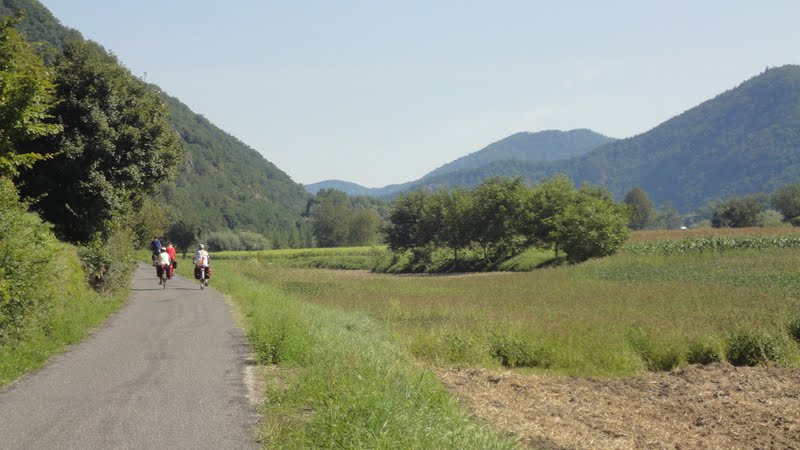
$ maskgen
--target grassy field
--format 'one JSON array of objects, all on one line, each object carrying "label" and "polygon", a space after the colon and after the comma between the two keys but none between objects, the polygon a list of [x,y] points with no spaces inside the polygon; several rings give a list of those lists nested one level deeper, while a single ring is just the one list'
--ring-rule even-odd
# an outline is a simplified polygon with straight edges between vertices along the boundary
[{"label": "grassy field", "polygon": [[[627,252],[578,265],[543,269],[522,273],[501,272],[465,275],[387,275],[287,267],[260,254],[237,254],[236,270],[251,278],[259,279],[292,298],[345,311],[363,313],[379,321],[413,356],[433,364],[528,367],[559,373],[586,376],[602,375],[625,376],[645,370],[664,370],[689,362],[726,359],[731,343],[747,337],[765,342],[776,351],[760,356],[774,364],[800,366],[800,355],[786,328],[800,314],[800,250],[793,248],[760,250],[732,250],[670,254],[635,254]],[[634,238],[639,242],[663,240],[663,232],[656,238]],[[753,236],[753,230],[738,231],[737,236]],[[227,261],[216,259],[226,271]]]},{"label": "grassy field", "polygon": [[[636,236],[631,244],[645,247],[577,265],[542,268],[526,272],[497,272],[439,275],[389,275],[360,270],[309,269],[332,266],[326,260],[373,254],[381,249],[343,249],[214,254],[215,279],[211,283],[229,295],[242,313],[251,342],[260,362],[271,366],[263,441],[282,448],[354,446],[380,448],[398,445],[411,448],[503,448],[514,444],[466,417],[424,366],[503,367],[556,375],[622,377],[675,368],[679,365],[727,360],[738,365],[765,364],[800,368],[800,248],[770,244],[794,239],[792,230],[781,229],[781,236],[740,231],[734,236]],[[536,251],[519,257],[519,266],[535,267],[549,256]],[[695,240],[715,243],[713,247],[688,246],[689,251],[662,251]],[[768,247],[751,248],[753,241]],[[188,273],[188,260],[180,267]]]}]

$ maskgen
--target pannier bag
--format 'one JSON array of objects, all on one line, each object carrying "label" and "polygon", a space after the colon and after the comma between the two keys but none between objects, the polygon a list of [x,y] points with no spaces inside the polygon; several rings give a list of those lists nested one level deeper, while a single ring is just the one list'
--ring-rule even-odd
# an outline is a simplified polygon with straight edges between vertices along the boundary
[{"label": "pannier bag", "polygon": [[[195,267],[194,272],[194,277],[199,280],[201,277],[201,271],[200,267]],[[206,270],[206,274],[205,277],[206,279],[210,279],[212,274],[212,270],[209,266]]]}]

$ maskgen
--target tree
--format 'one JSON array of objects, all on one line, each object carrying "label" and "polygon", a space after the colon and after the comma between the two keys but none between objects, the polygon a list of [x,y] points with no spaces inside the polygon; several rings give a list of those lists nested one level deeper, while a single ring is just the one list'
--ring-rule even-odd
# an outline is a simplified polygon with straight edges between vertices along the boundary
[{"label": "tree", "polygon": [[377,241],[380,224],[381,219],[377,212],[371,209],[362,208],[353,212],[350,216],[350,220],[348,226],[347,245],[354,246],[360,246],[373,244]]},{"label": "tree", "polygon": [[739,228],[746,227],[752,227],[758,225],[759,214],[762,210],[764,206],[764,201],[762,196],[756,195],[748,195],[750,196],[735,197],[724,202],[720,203],[713,207],[712,226],[716,228],[725,227]]},{"label": "tree", "polygon": [[189,248],[197,242],[197,235],[199,231],[197,227],[191,224],[181,220],[179,220],[171,225],[167,231],[167,238],[174,243],[176,250],[182,252],[184,258],[185,258]]},{"label": "tree", "polygon": [[574,202],[577,194],[574,184],[566,175],[557,175],[536,186],[527,196],[525,200],[525,209],[524,221],[521,227],[521,233],[526,238],[528,245],[534,245],[547,248],[552,246],[557,258],[561,247],[562,234],[559,230],[559,216],[567,204]]},{"label": "tree", "polygon": [[478,218],[475,222],[474,236],[477,243],[483,250],[485,260],[490,258],[489,250],[492,250],[493,256],[501,258],[509,256],[519,250],[518,246],[515,241],[524,212],[524,201],[526,189],[520,177],[512,178],[505,178],[498,177],[487,179],[474,189],[472,193],[472,205],[473,217]]},{"label": "tree", "polygon": [[434,235],[429,225],[425,221],[425,214],[426,204],[430,203],[429,195],[421,189],[410,193],[400,195],[392,204],[389,214],[389,223],[383,230],[386,243],[391,251],[398,252],[417,249],[432,244]]},{"label": "tree", "polygon": [[590,258],[606,256],[615,253],[624,243],[629,233],[628,222],[629,217],[627,205],[614,202],[609,193],[600,189],[585,187],[578,192],[573,201],[569,202],[554,219],[555,231],[562,248],[566,252],[568,262],[581,262]]},{"label": "tree", "polygon": [[771,203],[783,216],[785,221],[789,221],[795,226],[800,225],[800,183],[792,183],[784,186],[776,190],[771,196]]},{"label": "tree", "polygon": [[631,229],[638,230],[643,229],[648,226],[652,219],[653,215],[653,204],[646,192],[639,187],[636,187],[627,192],[624,198],[624,203],[630,206],[632,210],[632,216],[629,225]]},{"label": "tree", "polygon": [[660,229],[676,229],[682,226],[683,220],[679,213],[670,202],[665,202],[656,211],[651,221],[651,226]]},{"label": "tree", "polygon": [[351,213],[348,208],[348,199],[346,194],[340,191],[333,189],[325,189],[317,193],[317,203],[311,211],[311,213],[314,235],[320,247],[336,247],[345,245],[348,237]]},{"label": "tree", "polygon": [[67,240],[86,242],[94,233],[104,231],[106,223],[120,218],[122,212],[138,204],[142,196],[153,192],[162,181],[173,175],[183,153],[178,137],[169,124],[168,111],[155,91],[132,74],[95,43],[74,41],[68,44],[55,66],[58,102],[52,112],[64,131],[59,137],[41,140],[42,147],[60,150],[55,156],[37,165],[36,170],[24,173],[24,194],[37,200],[36,206],[46,220],[54,224],[57,232]]},{"label": "tree", "polygon": [[476,239],[474,225],[477,223],[472,198],[469,192],[458,188],[451,191],[441,191],[442,222],[439,228],[440,242],[453,250],[454,261],[459,261],[459,252],[470,247]]},{"label": "tree", "polygon": [[60,125],[46,122],[50,118],[48,112],[54,103],[54,91],[53,76],[25,39],[18,34],[14,27],[24,16],[5,17],[0,24],[0,175],[16,176],[21,168],[31,168],[34,163],[45,158],[44,154],[30,149],[23,150],[22,145],[41,137],[57,134],[61,129]]}]

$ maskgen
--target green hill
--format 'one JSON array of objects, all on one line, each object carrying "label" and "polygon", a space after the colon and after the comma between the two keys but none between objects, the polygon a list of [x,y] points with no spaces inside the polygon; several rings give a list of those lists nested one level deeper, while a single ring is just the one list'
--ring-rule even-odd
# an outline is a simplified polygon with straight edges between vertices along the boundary
[{"label": "green hill", "polygon": [[538,132],[520,132],[493,143],[478,151],[457,159],[434,170],[422,178],[430,178],[449,173],[474,170],[493,163],[507,161],[549,161],[564,160],[585,154],[598,147],[613,141],[613,139],[587,129],[577,129],[572,131],[549,130]]},{"label": "green hill", "polygon": [[[175,219],[182,219],[198,225],[203,232],[225,229],[249,230],[270,234],[294,229],[296,221],[304,209],[308,196],[303,187],[254,150],[192,111],[184,104],[153,86],[161,95],[170,109],[172,125],[184,140],[185,154],[176,179],[162,188],[159,195],[166,203]],[[27,14],[20,27],[29,40],[51,45],[54,52],[61,48],[67,39],[83,39],[80,33],[63,26],[45,7],[35,0],[0,0],[0,16],[14,14],[22,8]]]},{"label": "green hill", "polygon": [[760,192],[769,192],[784,184],[800,181],[800,66],[788,65],[771,69],[637,136],[609,143],[581,156],[564,161],[497,161],[475,168],[426,177],[413,184],[413,188],[423,187],[432,188],[459,186],[473,186],[489,176],[521,176],[530,184],[557,173],[565,173],[579,185],[585,182],[606,187],[619,198],[638,185],[658,204],[669,202],[682,213],[692,211],[714,200]]}]

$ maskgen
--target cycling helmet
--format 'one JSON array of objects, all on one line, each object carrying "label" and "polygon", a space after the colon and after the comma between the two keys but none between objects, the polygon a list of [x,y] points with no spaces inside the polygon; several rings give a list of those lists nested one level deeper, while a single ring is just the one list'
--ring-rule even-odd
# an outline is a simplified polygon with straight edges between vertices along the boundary
[{"label": "cycling helmet", "polygon": [[199,244],[199,249],[204,249],[204,244]]}]

